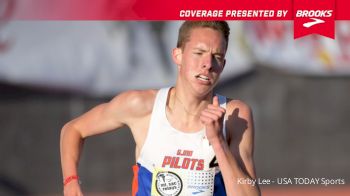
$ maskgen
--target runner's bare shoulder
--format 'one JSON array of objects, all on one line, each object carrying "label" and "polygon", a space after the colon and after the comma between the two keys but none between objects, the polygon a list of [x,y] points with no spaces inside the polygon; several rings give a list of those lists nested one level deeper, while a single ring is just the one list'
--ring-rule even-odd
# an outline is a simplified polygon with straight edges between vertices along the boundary
[{"label": "runner's bare shoulder", "polygon": [[109,104],[109,108],[113,110],[115,109],[119,114],[118,115],[118,116],[122,115],[125,120],[125,121],[132,120],[136,118],[141,118],[151,113],[153,108],[155,98],[158,91],[158,90],[151,89],[149,90],[132,90],[123,92],[118,95],[111,100]]},{"label": "runner's bare shoulder", "polygon": [[245,113],[251,113],[251,109],[249,105],[248,105],[244,102],[243,101],[229,98],[227,98],[227,112],[232,112],[236,109],[238,109]]}]

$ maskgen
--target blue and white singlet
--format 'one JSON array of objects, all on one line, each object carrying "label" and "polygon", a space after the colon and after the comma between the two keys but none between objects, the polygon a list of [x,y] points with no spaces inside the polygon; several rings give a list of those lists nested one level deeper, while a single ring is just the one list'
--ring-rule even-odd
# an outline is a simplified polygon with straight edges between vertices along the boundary
[{"label": "blue and white singlet", "polygon": [[[221,196],[226,195],[223,179],[217,163],[214,152],[206,137],[204,129],[194,133],[186,133],[178,130],[172,127],[166,117],[166,103],[170,88],[164,88],[159,90],[156,96],[154,104],[149,127],[146,139],[139,156],[137,160],[137,164],[133,167],[134,172],[133,189],[133,196],[187,196],[191,195],[202,196]],[[226,97],[218,95],[220,106],[226,109]],[[223,132],[225,137],[225,128]]]}]

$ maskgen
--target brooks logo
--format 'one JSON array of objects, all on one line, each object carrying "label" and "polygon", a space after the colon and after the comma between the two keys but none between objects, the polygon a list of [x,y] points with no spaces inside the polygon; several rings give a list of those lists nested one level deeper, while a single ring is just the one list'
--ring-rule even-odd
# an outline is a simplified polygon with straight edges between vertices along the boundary
[{"label": "brooks logo", "polygon": [[309,28],[317,24],[325,23],[325,21],[317,18],[309,18],[314,21],[304,23],[303,26],[307,28]]}]

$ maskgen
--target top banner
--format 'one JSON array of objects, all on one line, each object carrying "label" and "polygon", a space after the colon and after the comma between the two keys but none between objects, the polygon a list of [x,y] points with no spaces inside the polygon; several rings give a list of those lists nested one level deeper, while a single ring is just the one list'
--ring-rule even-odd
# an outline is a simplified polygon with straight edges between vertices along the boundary
[{"label": "top banner", "polygon": [[[293,7],[299,0],[242,0],[238,1],[232,0],[175,0],[171,1],[155,0],[60,0],[0,0],[0,5],[7,10],[7,14],[11,12],[12,14],[11,18],[19,20],[204,20],[278,20],[294,20]],[[335,12],[334,16],[336,20],[346,20],[350,19],[350,14],[348,10],[350,4],[348,0],[321,0],[313,1],[312,5],[315,9],[319,4],[330,1],[334,3]],[[307,2],[311,0],[301,0]]]},{"label": "top banner", "polygon": [[155,0],[53,0],[0,0],[0,7],[4,10],[0,12],[1,19],[28,20],[295,20],[295,38],[315,33],[334,38],[334,20],[346,20],[350,19],[350,13],[348,10],[350,4],[349,0],[246,0],[237,1],[233,0],[175,0],[171,1]]}]

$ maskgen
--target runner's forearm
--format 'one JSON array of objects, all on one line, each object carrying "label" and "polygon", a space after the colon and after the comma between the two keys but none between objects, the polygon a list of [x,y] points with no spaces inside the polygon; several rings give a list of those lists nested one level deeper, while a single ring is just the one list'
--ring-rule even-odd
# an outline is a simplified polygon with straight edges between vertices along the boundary
[{"label": "runner's forearm", "polygon": [[249,184],[239,184],[237,180],[242,178],[247,179],[252,177],[245,173],[239,165],[237,161],[230,151],[228,146],[222,138],[216,142],[212,143],[221,172],[224,180],[226,192],[228,196],[260,196],[260,191],[257,185],[253,186]]},{"label": "runner's forearm", "polygon": [[83,139],[81,135],[77,130],[73,128],[70,123],[68,123],[62,128],[61,133],[60,144],[61,162],[63,178],[65,178],[72,175],[78,175],[78,171],[77,169],[80,155],[84,139]]}]

